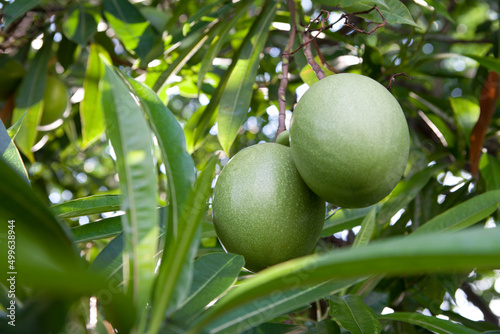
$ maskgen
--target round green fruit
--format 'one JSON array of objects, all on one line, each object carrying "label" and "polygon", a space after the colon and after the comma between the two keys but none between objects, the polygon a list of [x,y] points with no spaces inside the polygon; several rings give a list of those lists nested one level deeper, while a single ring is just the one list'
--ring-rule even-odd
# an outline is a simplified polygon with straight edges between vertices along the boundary
[{"label": "round green fruit", "polygon": [[276,139],[276,143],[286,146],[289,146],[290,144],[289,136],[289,132],[288,130],[284,130],[278,135]]},{"label": "round green fruit", "polygon": [[398,102],[386,88],[371,78],[355,74],[336,74],[325,78],[311,86],[298,103],[293,113],[290,129],[290,146],[293,158],[299,172],[307,185],[320,197],[336,206],[356,208],[368,206],[378,202],[390,193],[402,177],[408,160],[410,143],[408,126],[403,112]]},{"label": "round green fruit", "polygon": [[69,101],[67,90],[65,85],[62,81],[57,78],[53,76],[47,76],[46,85],[44,93],[44,105],[40,122],[39,126],[40,125],[44,126],[52,123],[63,117],[63,115],[67,108]]},{"label": "round green fruit", "polygon": [[237,153],[225,166],[218,179],[214,190],[213,209],[214,226],[220,241],[228,252],[244,255],[245,267],[254,272],[284,261],[309,254],[314,248],[322,230],[325,212],[325,203],[308,188],[301,178],[292,160],[289,147],[273,143],[253,145]]}]

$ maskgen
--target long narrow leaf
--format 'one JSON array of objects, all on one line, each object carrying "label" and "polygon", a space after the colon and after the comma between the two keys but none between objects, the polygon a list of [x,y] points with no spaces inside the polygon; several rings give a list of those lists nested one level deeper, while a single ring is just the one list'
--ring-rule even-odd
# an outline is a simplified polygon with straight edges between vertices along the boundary
[{"label": "long narrow leaf", "polygon": [[105,75],[101,81],[102,103],[107,127],[106,130],[112,144],[117,157],[116,161],[122,196],[122,208],[126,213],[122,218],[124,237],[124,280],[132,294],[138,309],[140,319],[145,316],[146,306],[150,301],[150,295],[154,279],[154,273],[156,264],[155,255],[157,251],[159,228],[156,207],[156,176],[152,153],[152,144],[149,129],[141,109],[125,82],[115,71],[112,67],[106,65]]},{"label": "long narrow leaf", "polygon": [[[179,233],[174,242],[166,245],[163,251],[162,259],[156,283],[155,293],[149,331],[155,334],[159,329],[164,317],[166,310],[172,308],[172,303],[180,302],[175,297],[178,292],[179,285],[185,283],[180,281],[182,277],[186,277],[186,264],[190,265],[191,259],[189,253],[193,246],[193,242],[198,234],[200,223],[206,210],[206,204],[211,192],[211,185],[217,159],[214,155],[208,162],[205,168],[200,175],[190,195],[187,203],[184,207],[180,220]],[[184,284],[183,289],[187,288]]]},{"label": "long narrow leaf", "polygon": [[389,320],[405,322],[419,326],[432,331],[439,334],[479,334],[480,332],[470,329],[460,324],[455,323],[451,321],[446,320],[424,315],[423,314],[402,312],[395,313],[384,315],[380,315],[378,318],[382,320]]},{"label": "long narrow leaf", "polygon": [[16,136],[15,141],[19,150],[32,162],[35,160],[31,149],[35,141],[38,126],[43,106],[43,99],[47,74],[47,68],[52,49],[52,36],[50,35],[44,39],[44,43],[42,48],[35,56],[28,71],[22,81],[16,98],[12,121],[15,122],[24,116],[21,126]]},{"label": "long narrow leaf", "polygon": [[276,290],[284,291],[292,287],[296,284],[312,284],[336,278],[357,277],[376,274],[400,275],[439,271],[458,271],[463,270],[500,268],[500,229],[483,230],[477,229],[453,233],[424,234],[409,238],[396,237],[388,240],[374,242],[366,246],[353,249],[337,250],[320,255],[313,255],[293,260],[268,268],[231,291],[208,311],[206,317],[192,328],[191,332],[194,333],[216,321],[233,308],[249,303]]},{"label": "long narrow leaf", "polygon": [[5,9],[4,16],[5,24],[4,31],[7,31],[11,23],[39,4],[42,0],[24,0],[22,1],[15,1],[7,4]]},{"label": "long narrow leaf", "polygon": [[221,98],[217,117],[219,142],[228,155],[231,146],[241,126],[246,119],[252,95],[253,84],[256,76],[261,53],[266,41],[270,26],[274,17],[277,8],[275,1],[267,1],[261,12],[244,41],[237,63],[230,76]]},{"label": "long narrow leaf", "polygon": [[373,310],[366,305],[358,295],[347,295],[342,297],[338,296],[333,296],[329,297],[330,313],[334,319],[335,319],[346,329],[353,334],[375,334],[381,332],[381,326],[375,315]]},{"label": "long narrow leaf", "polygon": [[462,229],[472,225],[492,214],[498,207],[500,203],[500,190],[494,190],[474,197],[444,212],[430,220],[414,232],[414,234],[436,232],[452,231]]},{"label": "long narrow leaf", "polygon": [[27,172],[24,164],[17,148],[12,141],[2,121],[0,121],[0,158],[4,160],[7,163],[24,179],[27,184],[30,184]]},{"label": "long narrow leaf", "polygon": [[119,195],[96,195],[94,196],[90,196],[68,201],[63,203],[52,206],[51,209],[54,213],[56,215],[62,218],[69,218],[78,217],[86,215],[97,214],[120,210],[122,201],[122,197]]},{"label": "long narrow leaf", "polygon": [[362,220],[361,228],[356,237],[353,243],[352,247],[356,248],[357,247],[367,245],[370,241],[374,232],[376,224],[375,216],[376,214],[376,207],[373,207],[366,217]]}]

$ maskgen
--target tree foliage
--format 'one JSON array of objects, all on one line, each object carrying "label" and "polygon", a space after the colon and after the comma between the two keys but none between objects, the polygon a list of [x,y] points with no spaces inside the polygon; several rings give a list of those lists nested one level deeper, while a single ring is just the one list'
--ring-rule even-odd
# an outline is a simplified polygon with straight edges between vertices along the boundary
[{"label": "tree foliage", "polygon": [[[500,196],[499,129],[499,7],[496,1],[450,0],[285,0],[139,0],[1,0],[0,71],[0,217],[1,221],[0,328],[2,333],[291,333],[482,333],[499,331],[500,303],[500,232],[498,228]],[[249,146],[272,141],[288,127],[294,105],[312,83],[342,71],[370,76],[388,88],[402,106],[410,129],[411,155],[403,177],[389,196],[369,208],[345,209],[327,204],[322,234],[313,254],[270,267],[255,274],[245,270],[243,256],[224,252],[212,225],[211,198],[215,176],[233,155]],[[70,102],[60,120],[41,126],[43,113],[56,103],[45,92],[48,76],[63,81]]]}]

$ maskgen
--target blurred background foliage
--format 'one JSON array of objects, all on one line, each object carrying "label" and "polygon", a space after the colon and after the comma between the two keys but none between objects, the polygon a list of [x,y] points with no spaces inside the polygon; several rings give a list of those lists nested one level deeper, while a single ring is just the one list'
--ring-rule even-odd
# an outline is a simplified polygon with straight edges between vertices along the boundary
[{"label": "blurred background foliage", "polygon": [[[277,2],[275,14],[267,29],[259,36],[254,30],[264,16],[260,9],[270,9],[270,1],[186,0],[90,0],[26,0],[22,10],[11,1],[1,0],[2,32],[0,40],[0,116],[5,127],[13,131],[32,186],[48,206],[92,195],[119,194],[119,179],[115,165],[116,155],[104,131],[104,123],[97,110],[94,75],[100,71],[92,59],[100,53],[122,71],[153,89],[181,124],[195,165],[199,170],[216,151],[222,166],[237,152],[250,145],[274,141],[278,127],[278,91],[282,77],[282,56],[290,36],[290,11],[285,1]],[[295,0],[296,24],[303,29],[312,20],[319,17],[332,27],[322,30],[318,21],[311,24],[310,31],[317,36],[312,47],[315,58],[327,72],[352,72],[370,76],[390,89],[402,106],[410,127],[412,145],[409,163],[404,178],[408,195],[377,232],[376,238],[407,234],[447,209],[488,190],[500,189],[499,141],[500,119],[494,99],[483,96],[488,76],[500,71],[499,48],[499,3],[495,1],[451,0],[373,1]],[[380,313],[386,305],[400,311],[440,313],[458,321],[485,320],[490,324],[474,325],[477,330],[497,329],[500,312],[500,281],[494,272],[475,271],[465,278],[460,275],[387,278],[379,281],[369,305]],[[64,84],[68,102],[52,124],[41,126],[37,115],[33,123],[18,122],[22,114],[17,109],[34,94],[44,95],[46,76],[56,77]],[[229,127],[217,113],[228,79],[252,84],[250,89],[235,97],[250,101],[242,124],[238,124],[234,142],[222,146],[218,134]],[[328,220],[318,251],[350,245],[367,210],[341,210]],[[286,123],[288,127],[294,104],[316,79],[301,49],[291,56],[286,94]],[[342,15],[372,8],[377,3],[389,23],[370,34],[363,34],[344,24]],[[248,35],[257,36],[264,44],[257,54],[256,73],[248,72],[239,78],[229,78],[228,74],[240,56]],[[204,229],[198,255],[223,251],[213,232],[209,213],[204,219]],[[350,16],[350,23],[369,32],[382,18],[373,12]],[[121,213],[116,211],[65,218],[68,227],[76,227]],[[84,258],[91,262],[111,239],[78,243]],[[158,141],[152,140],[158,179],[165,181],[167,177]],[[165,182],[158,182],[158,205],[165,206],[169,201]],[[54,101],[49,95],[37,109],[36,115],[47,113]],[[481,221],[488,228],[497,227],[498,211]],[[386,332],[424,333],[421,329],[405,327]],[[287,321],[303,324],[302,313],[286,316]],[[294,42],[293,51],[301,46],[300,32]],[[485,141],[470,139],[473,133],[481,133]],[[499,81],[497,76],[490,85],[497,89]],[[383,9],[383,2],[391,9]]]}]

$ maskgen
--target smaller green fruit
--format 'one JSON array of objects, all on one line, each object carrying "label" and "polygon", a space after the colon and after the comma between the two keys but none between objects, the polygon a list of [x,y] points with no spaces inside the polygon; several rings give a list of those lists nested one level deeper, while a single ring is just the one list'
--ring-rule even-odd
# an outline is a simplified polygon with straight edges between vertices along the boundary
[{"label": "smaller green fruit", "polygon": [[69,99],[67,92],[66,86],[62,81],[55,77],[49,75],[47,77],[43,100],[44,100],[44,105],[40,122],[41,127],[42,126],[50,124],[62,118],[64,113],[68,107]]},{"label": "smaller green fruit", "polygon": [[320,236],[324,221],[325,203],[306,186],[295,167],[289,147],[273,143],[253,145],[244,149],[234,156],[223,169],[218,179],[214,190],[213,209],[214,225],[218,236],[227,251],[245,256],[245,268],[255,272],[284,261],[310,254],[314,248]]},{"label": "smaller green fruit", "polygon": [[286,130],[282,132],[277,136],[276,143],[286,146],[290,146],[290,143],[289,132],[290,131]]}]

